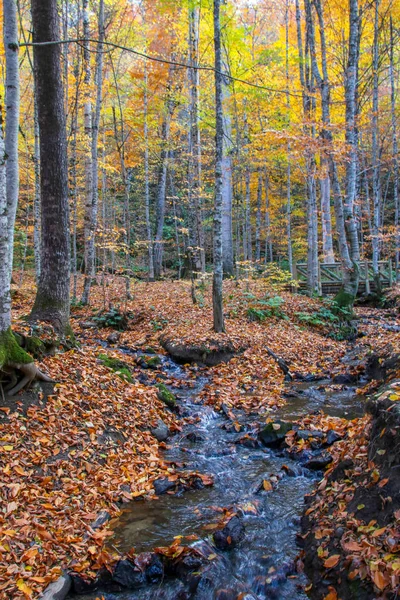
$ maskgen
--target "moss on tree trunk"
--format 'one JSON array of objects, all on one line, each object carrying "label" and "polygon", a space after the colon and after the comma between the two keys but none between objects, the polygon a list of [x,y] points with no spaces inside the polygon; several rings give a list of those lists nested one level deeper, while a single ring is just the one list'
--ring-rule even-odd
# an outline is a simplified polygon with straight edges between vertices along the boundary
[{"label": "moss on tree trunk", "polygon": [[14,365],[19,364],[21,365],[33,363],[33,358],[24,350],[19,345],[10,327],[9,329],[2,333],[0,333],[0,369],[8,365]]}]

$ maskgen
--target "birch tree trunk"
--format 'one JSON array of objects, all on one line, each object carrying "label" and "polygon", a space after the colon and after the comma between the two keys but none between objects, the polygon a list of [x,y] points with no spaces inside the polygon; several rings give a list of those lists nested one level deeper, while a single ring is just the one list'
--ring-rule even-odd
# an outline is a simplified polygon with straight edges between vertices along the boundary
[{"label": "birch tree trunk", "polygon": [[[82,298],[82,304],[88,304],[90,299],[90,290],[93,279],[96,273],[95,265],[96,255],[95,240],[96,236],[98,209],[98,145],[99,129],[102,100],[103,76],[103,52],[105,32],[104,29],[104,0],[100,0],[99,4],[98,25],[98,39],[96,59],[96,72],[95,76],[96,92],[96,105],[90,130],[89,128],[90,116],[88,113],[88,127],[86,131],[87,136],[91,138],[91,161],[92,171],[91,182],[92,190],[90,204],[88,195],[86,199],[85,230],[86,235],[85,242],[85,273],[84,288]],[[88,187],[86,192],[89,194]]]},{"label": "birch tree trunk", "polygon": [[[317,207],[315,177],[315,157],[313,151],[307,148],[305,153],[306,173],[307,211],[307,284],[308,292],[312,294],[318,292],[318,252]],[[308,19],[307,21],[306,35],[306,57],[303,48],[303,43],[301,27],[301,15],[300,11],[299,0],[296,0],[296,17],[297,39],[299,58],[299,74],[302,91],[303,114],[305,122],[310,122],[312,115],[311,85],[312,75],[310,68],[307,62],[309,50],[309,39],[310,35]],[[310,138],[314,137],[314,128],[304,124],[304,131]]]},{"label": "birch tree trunk", "polygon": [[[56,43],[51,45],[34,46],[34,58],[40,140],[41,219],[41,272],[35,301],[30,319],[50,322],[62,336],[69,332],[70,294],[70,250],[67,155],[64,102],[61,67],[60,63],[61,53],[60,45]],[[56,3],[52,0],[32,0],[33,42],[38,43],[52,41],[59,42],[59,23]]]},{"label": "birch tree trunk", "polygon": [[222,78],[221,28],[220,23],[220,10],[221,0],[214,0],[213,5],[214,29],[215,67],[215,88],[216,134],[215,195],[213,233],[214,264],[213,285],[213,322],[214,330],[218,333],[224,332],[223,295],[223,257],[222,234],[222,223],[223,201],[222,193],[223,189],[223,147],[224,125]]},{"label": "birch tree trunk", "polygon": [[[3,0],[3,29],[6,66],[5,96],[6,112],[5,145],[5,152],[7,157],[6,166],[6,183],[7,205],[8,234],[9,246],[12,250],[14,243],[14,231],[19,191],[18,135],[19,131],[20,93],[18,28],[17,21],[17,5],[16,0]],[[11,254],[11,260],[8,264],[11,278],[13,263],[13,259]]]},{"label": "birch tree trunk", "polygon": [[[150,182],[149,159],[149,138],[148,115],[148,75],[147,60],[144,60],[144,134],[145,149],[144,164],[145,186],[145,216],[146,226],[147,244],[149,271],[149,281],[154,281],[155,276],[154,271],[153,239],[150,212]],[[142,1],[141,9],[144,28],[146,25],[146,14],[145,3]],[[145,39],[145,45],[147,44],[147,40]],[[146,28],[145,30],[145,36],[146,38]]]},{"label": "birch tree trunk", "polygon": [[166,104],[166,113],[163,120],[161,136],[162,140],[161,163],[159,175],[158,187],[156,203],[156,230],[154,248],[154,270],[155,278],[158,279],[161,277],[163,256],[163,232],[165,216],[165,207],[168,169],[169,153],[168,147],[170,136],[170,127],[173,109],[172,100],[168,98]]},{"label": "birch tree trunk", "polygon": [[[3,341],[3,336],[11,329],[11,312],[10,273],[11,251],[9,244],[8,215],[8,211],[6,187],[6,157],[5,144],[3,134],[2,112],[0,112],[0,349]],[[0,364],[0,369],[3,365],[4,364]]]},{"label": "birch tree trunk", "polygon": [[344,205],[344,210],[345,222],[350,245],[350,253],[352,258],[355,262],[359,261],[360,256],[357,226],[355,218],[355,202],[357,190],[358,150],[357,119],[358,70],[359,54],[360,18],[359,13],[358,0],[349,0],[349,32],[348,59],[345,74],[345,94],[346,116],[346,141],[350,148],[350,154],[346,163],[346,195]]},{"label": "birch tree trunk", "polygon": [[[288,140],[287,147],[287,191],[286,214],[286,226],[288,250],[288,260],[289,270],[292,276],[293,274],[293,260],[292,237],[291,232],[292,228],[291,219],[292,206],[291,195],[291,144]],[[289,67],[289,0],[286,0],[285,15],[285,60],[286,82],[286,97],[287,119],[287,127],[290,128],[290,108],[291,110],[289,88],[290,84]]]},{"label": "birch tree trunk", "polygon": [[190,0],[189,5],[189,62],[192,67],[188,69],[190,102],[189,107],[189,144],[188,187],[189,222],[189,233],[191,260],[195,273],[205,272],[204,235],[201,212],[201,145],[199,123],[199,72],[196,67],[198,63],[199,29],[199,8],[195,6],[195,2]]},{"label": "birch tree trunk", "polygon": [[34,255],[35,263],[36,283],[39,280],[41,268],[40,255],[40,245],[41,233],[40,229],[41,213],[40,182],[40,152],[39,129],[36,92],[35,90],[34,101],[34,168],[35,182],[34,205]]},{"label": "birch tree trunk", "polygon": [[324,263],[335,263],[335,258],[333,248],[332,228],[331,211],[330,203],[331,195],[331,188],[328,163],[322,158],[321,161],[321,166],[323,173],[320,181],[321,195],[321,219],[322,231],[323,253],[323,257]]},{"label": "birch tree trunk", "polygon": [[[229,103],[231,95],[230,83],[227,77],[222,77],[221,85],[222,91],[223,138],[222,141],[223,146],[222,165],[222,234],[223,272],[228,277],[232,277],[234,273],[233,238],[232,211],[233,201],[232,162],[232,153],[233,149],[232,138],[232,124]],[[221,48],[221,62],[224,73],[229,71],[229,60],[227,55],[224,61],[222,58],[222,46]]]},{"label": "birch tree trunk", "polygon": [[262,194],[262,177],[260,174],[258,179],[257,200],[256,223],[255,248],[255,258],[258,264],[260,263],[261,257],[261,216]]},{"label": "birch tree trunk", "polygon": [[393,174],[393,196],[395,212],[394,227],[395,225],[395,262],[396,280],[399,280],[400,270],[400,243],[399,220],[399,175],[398,152],[398,140],[396,114],[396,90],[394,74],[394,38],[392,17],[390,17],[390,72],[391,94],[391,111],[392,133]]},{"label": "birch tree trunk", "polygon": [[380,170],[379,143],[379,123],[378,119],[379,103],[379,99],[378,95],[379,91],[379,14],[380,0],[375,0],[374,34],[373,49],[373,83],[372,106],[372,157],[373,199],[373,216],[372,239],[372,257],[374,276],[377,285],[380,287],[379,278],[379,269],[378,265],[379,259],[379,246],[381,199]]}]

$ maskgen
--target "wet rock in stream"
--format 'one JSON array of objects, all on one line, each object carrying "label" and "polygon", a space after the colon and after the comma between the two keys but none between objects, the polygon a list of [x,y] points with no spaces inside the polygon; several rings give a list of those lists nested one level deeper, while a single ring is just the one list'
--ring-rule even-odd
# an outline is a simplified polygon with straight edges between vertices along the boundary
[{"label": "wet rock in stream", "polygon": [[280,420],[275,420],[277,421],[269,423],[259,432],[258,436],[260,440],[264,445],[268,447],[275,448],[281,446],[285,441],[286,434],[291,431],[293,427],[292,423]]},{"label": "wet rock in stream", "polygon": [[216,547],[221,550],[230,550],[237,546],[244,537],[245,533],[245,527],[242,519],[238,516],[232,516],[228,522],[222,529],[215,532],[213,537]]}]

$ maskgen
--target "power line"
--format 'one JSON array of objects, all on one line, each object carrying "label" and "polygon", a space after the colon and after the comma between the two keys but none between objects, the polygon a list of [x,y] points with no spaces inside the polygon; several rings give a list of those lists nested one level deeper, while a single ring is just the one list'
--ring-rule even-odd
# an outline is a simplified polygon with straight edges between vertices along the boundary
[{"label": "power line", "polygon": [[[103,44],[107,46],[134,54],[140,57],[151,61],[183,68],[192,69],[217,73],[230,80],[258,89],[273,93],[286,95],[289,93],[290,96],[300,98],[303,96],[299,93],[287,92],[287,89],[277,89],[247,81],[233,76],[227,73],[219,72],[212,66],[202,65],[193,65],[181,62],[153,56],[147,54],[136,50],[132,48],[113,43],[108,41],[104,41]],[[73,39],[53,41],[43,42],[27,42],[20,44],[20,47],[36,46],[38,47],[72,43],[81,44],[85,42],[96,43],[96,44],[100,42],[96,39],[89,39]]]}]

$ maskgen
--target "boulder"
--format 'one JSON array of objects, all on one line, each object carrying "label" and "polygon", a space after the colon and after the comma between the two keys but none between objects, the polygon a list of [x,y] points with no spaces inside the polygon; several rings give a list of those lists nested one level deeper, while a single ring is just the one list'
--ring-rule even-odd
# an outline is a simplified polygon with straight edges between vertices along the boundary
[{"label": "boulder", "polygon": [[146,582],[145,575],[134,563],[127,559],[121,559],[117,564],[112,575],[112,580],[115,582],[128,589],[136,589],[140,587]]},{"label": "boulder", "polygon": [[159,496],[165,494],[169,491],[175,489],[176,485],[176,482],[172,481],[170,481],[166,478],[162,478],[154,481],[154,487],[156,495]]},{"label": "boulder", "polygon": [[165,424],[163,420],[159,419],[156,427],[150,430],[152,434],[159,442],[163,442],[167,440],[169,436],[169,429],[167,425]]},{"label": "boulder", "polygon": [[242,519],[236,515],[231,517],[227,524],[221,529],[216,531],[213,536],[216,547],[221,550],[228,550],[232,549],[243,539],[245,532],[245,527]]},{"label": "boulder", "polygon": [[270,447],[279,447],[284,443],[285,439],[287,433],[292,430],[292,423],[278,420],[277,421],[269,423],[259,432],[258,436],[260,440],[265,446]]},{"label": "boulder", "polygon": [[309,459],[304,463],[304,467],[305,467],[311,470],[322,470],[326,468],[333,460],[332,456],[328,453],[324,452],[316,455]]},{"label": "boulder", "polygon": [[40,597],[40,600],[64,600],[67,596],[71,588],[72,582],[72,577],[68,574],[64,574],[55,581],[49,585]]}]

